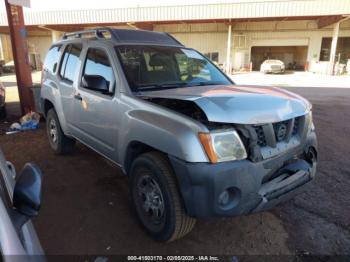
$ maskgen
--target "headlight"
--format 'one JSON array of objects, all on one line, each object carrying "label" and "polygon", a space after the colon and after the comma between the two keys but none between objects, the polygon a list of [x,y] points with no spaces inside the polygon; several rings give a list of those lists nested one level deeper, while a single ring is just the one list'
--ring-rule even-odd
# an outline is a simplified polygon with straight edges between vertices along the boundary
[{"label": "headlight", "polygon": [[238,134],[234,129],[229,131],[216,132],[208,133],[199,133],[199,138],[204,148],[211,163],[223,162],[226,161],[239,160],[247,158],[247,154],[244,146]]}]

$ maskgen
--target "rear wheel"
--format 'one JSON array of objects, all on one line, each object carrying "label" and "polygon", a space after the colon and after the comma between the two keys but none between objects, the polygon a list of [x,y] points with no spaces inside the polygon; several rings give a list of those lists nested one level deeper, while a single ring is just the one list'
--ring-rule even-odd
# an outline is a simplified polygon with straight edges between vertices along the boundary
[{"label": "rear wheel", "polygon": [[58,117],[54,109],[53,108],[48,111],[46,119],[46,124],[48,139],[51,147],[57,155],[58,154],[65,154],[71,152],[74,146],[75,142],[76,141],[66,136],[63,132],[60,125]]},{"label": "rear wheel", "polygon": [[156,240],[169,242],[184,236],[192,230],[195,224],[196,220],[190,217],[186,214],[182,200],[179,193],[173,170],[166,156],[158,152],[150,152],[142,155],[135,159],[132,165],[130,173],[130,190],[133,203],[139,220],[147,232]]}]

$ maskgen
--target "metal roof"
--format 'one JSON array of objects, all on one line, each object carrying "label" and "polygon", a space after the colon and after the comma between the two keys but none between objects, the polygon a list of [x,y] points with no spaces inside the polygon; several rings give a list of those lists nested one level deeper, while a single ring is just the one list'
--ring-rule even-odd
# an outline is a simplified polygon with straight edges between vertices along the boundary
[{"label": "metal roof", "polygon": [[[257,1],[227,3],[221,4],[192,5],[174,6],[141,7],[129,8],[82,10],[64,10],[36,12],[32,11],[24,13],[26,25],[51,25],[74,24],[91,24],[141,22],[166,22],[200,20],[231,19],[238,19],[261,18],[284,17],[317,16],[340,15],[350,15],[350,0],[276,0],[272,1],[256,0]],[[0,26],[8,25],[5,13],[0,13]]]}]

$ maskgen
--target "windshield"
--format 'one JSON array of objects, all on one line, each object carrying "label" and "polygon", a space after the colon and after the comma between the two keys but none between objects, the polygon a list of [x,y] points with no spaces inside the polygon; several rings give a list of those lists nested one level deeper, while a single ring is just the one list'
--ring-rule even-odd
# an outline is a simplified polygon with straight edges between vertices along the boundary
[{"label": "windshield", "polygon": [[130,87],[134,91],[141,91],[159,89],[185,87],[201,85],[216,85],[223,84],[227,85],[233,83],[227,77],[203,56],[191,49],[175,47],[153,46],[121,46],[115,47]]}]

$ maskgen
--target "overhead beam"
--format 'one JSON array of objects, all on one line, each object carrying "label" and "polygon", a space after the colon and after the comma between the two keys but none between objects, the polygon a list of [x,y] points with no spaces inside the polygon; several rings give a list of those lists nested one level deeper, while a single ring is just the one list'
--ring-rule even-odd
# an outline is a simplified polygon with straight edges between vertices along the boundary
[{"label": "overhead beam", "polygon": [[319,18],[317,22],[319,30],[320,29],[329,26],[338,22],[344,18],[342,15],[338,15],[334,16],[327,16]]},{"label": "overhead beam", "polygon": [[153,24],[151,23],[136,23],[135,26],[139,29],[144,30],[153,31]]}]

